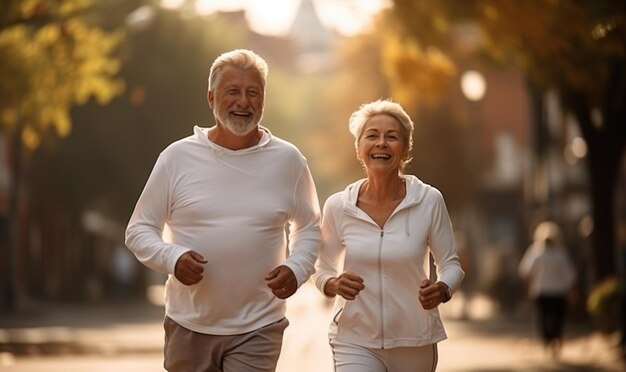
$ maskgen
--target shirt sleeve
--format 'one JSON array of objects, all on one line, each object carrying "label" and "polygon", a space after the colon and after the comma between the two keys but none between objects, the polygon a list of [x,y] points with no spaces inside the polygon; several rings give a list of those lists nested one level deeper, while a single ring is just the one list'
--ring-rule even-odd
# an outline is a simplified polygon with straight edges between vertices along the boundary
[{"label": "shirt sleeve", "polygon": [[315,263],[319,254],[320,244],[320,212],[319,203],[315,186],[308,167],[306,163],[296,183],[294,194],[294,201],[295,208],[290,220],[289,230],[290,254],[285,263],[293,272],[297,280],[299,286],[308,280],[313,273]]},{"label": "shirt sleeve", "polygon": [[429,246],[433,255],[437,271],[438,280],[443,282],[449,286],[454,292],[458,289],[465,274],[461,266],[455,243],[454,234],[451,222],[442,194],[437,189],[432,189],[434,196],[431,227],[429,237]]},{"label": "shirt sleeve", "polygon": [[336,214],[340,212],[340,208],[333,201],[338,199],[336,197],[330,199],[325,203],[322,215],[322,241],[320,253],[316,266],[316,272],[313,278],[316,287],[325,295],[324,289],[328,280],[338,276],[338,269],[344,248],[342,243],[342,239],[338,231],[337,226]]},{"label": "shirt sleeve", "polygon": [[527,280],[530,278],[531,274],[540,250],[536,242],[528,247],[518,265],[518,273],[520,277]]},{"label": "shirt sleeve", "polygon": [[167,161],[162,154],[158,159],[140,196],[132,214],[125,233],[125,244],[133,253],[140,262],[156,271],[173,274],[175,265],[179,257],[190,249],[166,242],[163,238],[163,233],[165,225],[171,210],[171,193],[170,180],[167,170]]}]

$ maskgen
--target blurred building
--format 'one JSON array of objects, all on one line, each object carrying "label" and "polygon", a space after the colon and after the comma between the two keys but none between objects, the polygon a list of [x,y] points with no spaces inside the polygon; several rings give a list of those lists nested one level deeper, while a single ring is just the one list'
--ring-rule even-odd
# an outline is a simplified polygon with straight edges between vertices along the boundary
[{"label": "blurred building", "polygon": [[468,251],[471,274],[465,279],[473,283],[472,289],[488,292],[496,298],[504,310],[514,310],[518,302],[525,299],[521,281],[517,274],[517,266],[522,253],[530,243],[534,227],[543,220],[550,219],[559,224],[573,259],[584,269],[589,233],[587,226],[590,207],[584,162],[585,146],[574,119],[563,112],[555,93],[538,95],[520,73],[514,70],[483,64],[472,55],[472,46],[476,41],[476,29],[463,24],[456,32],[459,39],[457,60],[462,78],[468,72],[478,74],[483,81],[482,94],[477,96],[465,86],[459,107],[467,111],[466,119],[472,129],[474,168],[480,174],[474,202],[456,217],[455,227],[459,229],[464,247]]},{"label": "blurred building", "polygon": [[312,0],[302,0],[288,36],[295,45],[296,55],[296,65],[299,72],[308,73],[324,72],[332,69],[335,64],[334,44],[337,38],[336,34],[323,25],[316,11]]},{"label": "blurred building", "polygon": [[333,68],[336,63],[334,49],[334,45],[338,37],[333,31],[324,26],[319,17],[312,0],[302,0],[288,33],[284,36],[270,36],[257,33],[250,29],[247,24],[244,10],[220,12],[214,16],[238,29],[245,30],[245,39],[243,47],[253,50],[260,54],[270,65],[272,69],[276,68],[295,73],[321,73]]}]

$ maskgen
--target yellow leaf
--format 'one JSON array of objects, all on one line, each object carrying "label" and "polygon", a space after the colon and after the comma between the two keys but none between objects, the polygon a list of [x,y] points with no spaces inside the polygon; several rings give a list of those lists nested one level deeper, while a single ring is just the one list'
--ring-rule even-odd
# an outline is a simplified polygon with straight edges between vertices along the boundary
[{"label": "yellow leaf", "polygon": [[33,130],[33,128],[29,126],[26,126],[22,132],[22,142],[25,147],[29,150],[33,150],[37,148],[39,146],[40,142],[40,137],[37,131]]}]

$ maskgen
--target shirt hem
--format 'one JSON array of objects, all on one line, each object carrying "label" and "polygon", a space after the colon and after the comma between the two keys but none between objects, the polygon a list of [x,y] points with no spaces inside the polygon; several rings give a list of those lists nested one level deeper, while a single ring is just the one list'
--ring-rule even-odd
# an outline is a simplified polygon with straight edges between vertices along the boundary
[{"label": "shirt hem", "polygon": [[227,336],[243,334],[254,331],[279,321],[286,317],[284,314],[270,317],[266,317],[248,326],[242,327],[225,327],[203,326],[195,324],[191,322],[176,318],[171,315],[166,313],[167,318],[168,317],[181,326],[191,331],[208,335]]}]

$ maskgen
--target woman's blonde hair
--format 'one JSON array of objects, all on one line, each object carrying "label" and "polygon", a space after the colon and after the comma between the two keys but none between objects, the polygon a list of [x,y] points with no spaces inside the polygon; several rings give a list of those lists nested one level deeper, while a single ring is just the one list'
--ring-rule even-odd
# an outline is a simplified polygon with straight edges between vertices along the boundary
[{"label": "woman's blonde hair", "polygon": [[413,133],[414,125],[411,119],[401,105],[388,99],[380,99],[375,101],[363,104],[354,112],[350,116],[348,123],[349,130],[355,138],[355,148],[358,148],[358,143],[361,137],[365,123],[375,115],[388,115],[396,119],[400,124],[401,129],[400,134],[406,142],[406,153],[407,157],[401,164],[400,169],[402,170],[412,160],[410,153],[413,143]]}]

